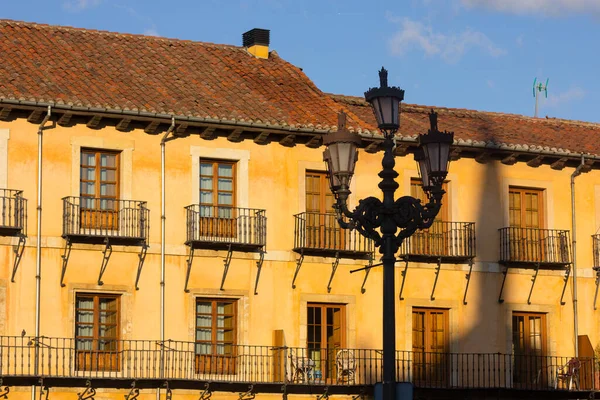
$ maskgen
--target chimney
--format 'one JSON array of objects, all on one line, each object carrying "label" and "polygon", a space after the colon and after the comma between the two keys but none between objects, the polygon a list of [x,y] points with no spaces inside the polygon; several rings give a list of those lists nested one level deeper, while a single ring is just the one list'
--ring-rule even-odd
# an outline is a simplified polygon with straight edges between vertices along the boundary
[{"label": "chimney", "polygon": [[249,31],[248,31],[243,34],[243,45],[247,50],[251,54],[258,58],[268,59],[270,35],[270,30],[255,28]]}]

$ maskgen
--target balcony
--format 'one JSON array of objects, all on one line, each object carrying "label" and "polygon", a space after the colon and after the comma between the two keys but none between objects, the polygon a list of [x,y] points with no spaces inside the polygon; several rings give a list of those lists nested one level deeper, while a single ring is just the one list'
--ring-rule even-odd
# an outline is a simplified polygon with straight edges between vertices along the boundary
[{"label": "balcony", "polygon": [[22,190],[4,189],[0,189],[0,236],[26,236],[27,212],[27,200],[22,197]]},{"label": "balcony", "polygon": [[563,268],[571,263],[571,247],[570,232],[567,230],[561,230],[530,228],[507,227],[499,229],[500,235],[500,258],[499,262],[502,264],[515,264],[543,266],[549,268]]},{"label": "balcony", "polygon": [[458,262],[475,258],[476,249],[475,244],[475,223],[471,222],[459,222],[435,221],[429,229],[417,231],[410,237],[405,240],[400,248],[399,254],[403,259],[411,261],[436,262],[440,260],[443,262]]},{"label": "balcony", "polygon": [[[168,380],[170,389],[204,389],[209,383],[211,390],[232,392],[247,391],[250,384],[259,393],[293,393],[320,394],[327,388],[327,394],[371,394],[374,384],[382,380],[382,354],[380,350],[368,349],[330,349],[281,347],[253,345],[225,345],[213,346],[214,353],[208,354],[199,352],[210,348],[183,341],[123,340],[88,342],[67,338],[0,337],[0,375],[3,379],[3,385],[16,386],[36,385],[42,377],[44,384],[54,387],[83,387],[88,379],[94,387],[127,389],[134,381],[137,388],[159,388]],[[589,358],[579,358],[577,373],[580,389],[569,391],[569,380],[562,372],[572,359],[567,357],[545,356],[525,356],[495,353],[430,353],[398,350],[396,360],[397,382],[413,382],[416,395],[426,396],[433,394],[447,398],[463,398],[468,390],[483,390],[488,396],[495,397],[501,390],[508,389],[507,399],[525,396],[543,398],[588,398],[588,392],[598,388],[596,379],[598,369],[596,360]]]},{"label": "balcony", "polygon": [[295,215],[294,247],[293,251],[306,255],[325,256],[332,257],[336,255],[341,258],[362,259],[368,259],[373,252],[374,246],[373,241],[364,237],[356,230],[342,229],[339,225],[335,214],[325,214],[309,212],[304,212]]},{"label": "balcony", "polygon": [[216,249],[230,249],[244,251],[258,251],[266,245],[266,211],[262,209],[257,209],[221,206],[207,206],[195,204],[186,207],[187,228],[186,245],[193,248]]},{"label": "balcony", "polygon": [[149,226],[149,212],[145,202],[132,200],[120,200],[84,197],[64,197],[63,202],[63,237],[73,242],[97,244],[104,243],[108,240],[113,244],[132,245],[146,245],[148,240]]}]

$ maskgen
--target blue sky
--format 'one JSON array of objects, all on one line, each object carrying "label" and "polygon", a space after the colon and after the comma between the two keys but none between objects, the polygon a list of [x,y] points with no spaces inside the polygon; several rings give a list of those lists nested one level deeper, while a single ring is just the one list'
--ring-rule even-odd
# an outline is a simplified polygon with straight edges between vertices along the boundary
[{"label": "blue sky", "polygon": [[540,100],[540,116],[544,116],[600,122],[600,0],[239,0],[41,0],[5,1],[0,12],[1,18],[123,32],[155,35],[191,40],[241,45],[241,33],[256,27],[271,29],[271,47],[283,58],[302,68],[322,91],[360,96],[370,87],[378,84],[377,71],[383,64],[390,72],[390,83],[406,89],[405,101],[410,103],[534,115],[533,79],[549,79],[548,98]]}]

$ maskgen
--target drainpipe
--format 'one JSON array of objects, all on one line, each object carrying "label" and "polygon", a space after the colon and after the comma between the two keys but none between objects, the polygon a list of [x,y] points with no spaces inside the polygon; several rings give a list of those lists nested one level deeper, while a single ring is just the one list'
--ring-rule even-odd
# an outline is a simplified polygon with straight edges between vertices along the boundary
[{"label": "drainpipe", "polygon": [[578,357],[578,312],[577,301],[578,303],[577,294],[577,262],[576,239],[576,225],[575,202],[575,178],[580,175],[585,164],[585,159],[583,153],[581,156],[581,162],[574,171],[571,176],[571,202],[572,224],[572,239],[573,261],[573,307],[574,329],[574,334],[575,338],[574,343],[574,347],[575,357]]},{"label": "drainpipe", "polygon": [[[175,118],[173,115],[171,119],[171,124],[161,140],[160,147],[161,145],[161,260],[160,301],[160,329],[161,355],[160,364],[161,378],[163,374],[163,358],[165,335],[165,252],[166,222],[166,198],[165,193],[166,189],[165,184],[165,146],[166,142],[173,139],[173,137],[169,138],[169,135],[174,131],[175,125]],[[157,400],[160,400],[160,387],[157,391]]]},{"label": "drainpipe", "polygon": [[[38,376],[39,346],[39,341],[37,340],[40,336],[40,326],[41,286],[41,244],[42,212],[42,154],[43,132],[45,125],[51,117],[51,106],[47,106],[47,113],[38,127],[38,158],[37,162],[38,166],[37,177],[37,217],[36,221],[37,225],[36,258],[36,293],[35,316],[35,331],[34,335],[36,339],[35,344],[35,352],[34,375]],[[33,384],[31,394],[32,400],[36,400],[36,386]]]}]

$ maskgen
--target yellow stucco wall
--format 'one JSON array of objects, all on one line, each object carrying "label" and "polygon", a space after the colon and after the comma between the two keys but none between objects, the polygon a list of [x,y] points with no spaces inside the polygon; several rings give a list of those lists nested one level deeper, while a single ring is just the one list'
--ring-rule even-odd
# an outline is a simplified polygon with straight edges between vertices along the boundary
[{"label": "yellow stucco wall", "polygon": [[[207,141],[195,136],[172,141],[166,144],[166,339],[194,341],[194,298],[200,296],[240,298],[238,344],[273,345],[273,330],[283,330],[287,346],[306,346],[306,301],[347,303],[347,346],[353,348],[381,348],[382,268],[373,268],[361,295],[364,272],[350,274],[348,270],[362,267],[366,262],[342,259],[329,294],[326,289],[333,259],[306,256],[293,290],[291,284],[298,255],[292,252],[294,237],[294,214],[304,211],[304,170],[323,169],[322,150],[298,146],[289,149],[276,143],[261,146],[249,141],[234,144],[222,138]],[[43,160],[41,335],[72,338],[74,334],[74,295],[77,291],[122,293],[121,338],[159,340],[160,242],[160,136],[150,136],[139,130],[123,133],[111,127],[94,130],[80,124],[73,127],[55,126],[44,131]],[[507,193],[509,185],[545,188],[546,228],[571,229],[569,180],[572,169],[556,171],[547,166],[532,169],[523,163],[507,166],[494,161],[482,165],[469,158],[450,163],[448,203],[450,221],[476,222],[477,253],[466,304],[462,303],[468,265],[442,265],[434,302],[429,299],[435,277],[433,264],[410,263],[402,300],[397,301],[397,349],[412,350],[411,311],[416,306],[449,308],[451,350],[455,352],[511,352],[511,316],[513,311],[537,311],[547,313],[548,350],[551,354],[569,356],[573,351],[573,330],[572,285],[567,286],[566,305],[559,305],[564,273],[541,270],[529,306],[526,302],[533,273],[532,269],[512,269],[507,276],[503,305],[497,302],[502,276],[498,260],[498,229],[508,224]],[[96,283],[102,257],[102,246],[74,244],[65,278],[66,287],[60,287],[62,246],[62,196],[78,196],[79,160],[76,156],[79,146],[123,150],[121,172],[121,192],[129,199],[147,201],[150,212],[150,245],[137,292],[134,287],[139,247],[116,246],[100,287]],[[186,272],[185,221],[184,207],[194,202],[193,158],[199,152],[220,158],[225,148],[248,157],[248,189],[245,207],[267,209],[267,246],[257,295],[253,295],[258,255],[235,252],[223,291],[219,290],[226,251],[197,250],[187,293],[183,291]],[[28,201],[28,242],[15,282],[10,284],[15,238],[0,238],[0,335],[19,335],[24,328],[30,336],[34,333],[35,283],[37,125],[18,119],[12,122],[0,121],[0,130],[9,129],[6,187],[23,190]],[[590,337],[593,346],[600,342],[598,318],[592,304],[595,287],[592,269],[592,236],[599,227],[600,172],[594,171],[577,178],[577,221],[579,292],[579,333]],[[381,155],[361,152],[352,186],[351,206],[361,198],[380,194],[377,186]],[[401,194],[410,194],[410,178],[418,176],[412,156],[396,159]],[[396,288],[400,288],[403,263],[397,263]]]}]

